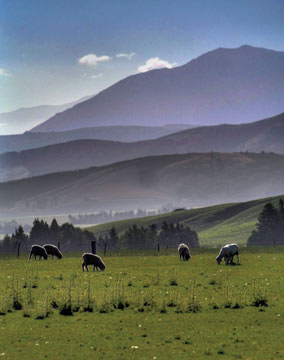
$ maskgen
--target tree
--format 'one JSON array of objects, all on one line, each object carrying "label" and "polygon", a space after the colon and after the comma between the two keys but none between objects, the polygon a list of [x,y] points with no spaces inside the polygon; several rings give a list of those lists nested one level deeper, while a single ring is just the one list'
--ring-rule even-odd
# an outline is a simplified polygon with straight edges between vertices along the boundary
[{"label": "tree", "polygon": [[279,210],[270,202],[266,203],[262,211],[258,217],[258,222],[256,226],[257,229],[253,231],[248,240],[247,244],[248,246],[259,245],[274,245],[279,244],[284,240],[280,241],[283,237],[281,229],[284,223],[281,219],[283,212],[283,202],[282,199],[279,203]]},{"label": "tree", "polygon": [[119,238],[117,233],[114,227],[112,227],[109,233],[110,240],[110,244],[112,248],[116,249],[117,247]]}]

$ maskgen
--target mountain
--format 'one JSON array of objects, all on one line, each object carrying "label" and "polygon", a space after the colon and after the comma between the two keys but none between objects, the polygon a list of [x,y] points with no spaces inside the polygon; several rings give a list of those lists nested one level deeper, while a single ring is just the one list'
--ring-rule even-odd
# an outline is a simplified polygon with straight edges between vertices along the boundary
[{"label": "mountain", "polygon": [[42,105],[33,107],[21,108],[17,110],[9,112],[0,113],[0,128],[1,134],[19,134],[36,126],[42,122],[46,121],[49,118],[57,113],[59,113],[77,104],[90,98],[90,96],[86,96],[76,101],[68,103],[61,105]]},{"label": "mountain", "polygon": [[103,127],[85,128],[62,132],[45,132],[41,133],[31,132],[25,132],[24,134],[10,135],[0,135],[0,153],[30,149],[71,141],[83,139],[97,139],[114,141],[129,142],[141,141],[142,140],[158,138],[179,131],[195,127],[194,125],[169,125],[162,127],[125,126],[109,126]]},{"label": "mountain", "polygon": [[100,166],[126,160],[155,155],[174,154],[182,154],[198,152],[238,152],[242,151],[257,152],[266,151],[280,153],[284,153],[284,113],[274,117],[252,123],[236,125],[224,125],[200,127],[187,130],[152,140],[129,143],[99,140],[79,140],[18,152],[9,152],[0,155],[0,181],[6,181],[61,171],[81,169],[93,166]]},{"label": "mountain", "polygon": [[257,223],[257,219],[265,204],[270,201],[278,208],[280,198],[284,199],[284,195],[275,197],[259,199],[245,202],[237,203],[223,204],[186,210],[175,211],[163,214],[118,221],[115,221],[86,228],[97,236],[108,234],[113,226],[118,233],[122,233],[130,227],[134,225],[147,227],[154,223],[160,228],[165,221],[168,223],[179,223],[187,225],[197,230],[201,246],[218,246],[235,242],[242,246],[246,244],[248,238]]},{"label": "mountain", "polygon": [[178,206],[195,207],[221,203],[247,201],[251,199],[276,195],[284,193],[284,155],[278,155],[270,153],[257,154],[253,153],[195,153],[197,154],[171,155],[149,157],[116,163],[107,166],[91,168],[77,171],[56,173],[9,182],[0,184],[0,216],[30,215],[37,216],[47,214],[57,214],[87,212],[101,210],[119,210],[143,208],[147,209],[160,207],[167,203],[171,203]]},{"label": "mountain", "polygon": [[274,115],[284,111],[284,52],[269,50],[245,45],[234,49],[219,48],[203,55],[181,66],[170,69],[164,68],[130,76],[105,89],[92,98],[56,115],[33,129],[33,131],[60,131],[86,127],[117,125],[159,126],[170,123],[186,123],[201,125],[214,125],[224,123],[243,123],[256,120]]}]

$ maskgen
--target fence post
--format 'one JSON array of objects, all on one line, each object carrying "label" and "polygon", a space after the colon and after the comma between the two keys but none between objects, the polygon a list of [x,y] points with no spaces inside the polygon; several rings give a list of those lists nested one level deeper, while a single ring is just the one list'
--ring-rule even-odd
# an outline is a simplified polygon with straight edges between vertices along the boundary
[{"label": "fence post", "polygon": [[20,247],[21,243],[19,241],[18,244],[17,255],[18,259],[20,255]]},{"label": "fence post", "polygon": [[160,251],[160,244],[158,242],[157,249],[159,253]]},{"label": "fence post", "polygon": [[60,251],[60,242],[58,242],[58,248]]},{"label": "fence post", "polygon": [[91,243],[92,249],[92,253],[95,254],[96,254],[96,240],[92,240]]},{"label": "fence post", "polygon": [[105,241],[104,246],[104,257],[106,254],[107,248],[107,244]]}]

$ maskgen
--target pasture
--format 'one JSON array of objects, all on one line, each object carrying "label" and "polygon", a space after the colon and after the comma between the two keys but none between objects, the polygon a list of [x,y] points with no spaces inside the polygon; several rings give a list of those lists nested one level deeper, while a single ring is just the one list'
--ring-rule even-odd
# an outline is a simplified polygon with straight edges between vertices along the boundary
[{"label": "pasture", "polygon": [[19,259],[2,255],[0,261],[0,357],[4,359],[141,359],[201,359],[272,359],[284,357],[283,333],[284,329],[284,256],[282,248],[240,249],[240,266],[216,265],[217,249],[195,249],[189,262],[180,261],[177,252],[144,254],[140,253],[105,257],[106,270],[102,272],[82,272],[81,267],[82,258],[79,254],[67,254],[62,260],[30,261],[25,257]]}]

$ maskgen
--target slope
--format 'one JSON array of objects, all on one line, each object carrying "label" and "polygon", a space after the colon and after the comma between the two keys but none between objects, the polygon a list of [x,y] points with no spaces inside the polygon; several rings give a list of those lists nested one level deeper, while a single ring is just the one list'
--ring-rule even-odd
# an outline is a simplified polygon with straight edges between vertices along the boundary
[{"label": "slope", "polygon": [[236,242],[243,247],[255,226],[258,216],[266,202],[271,201],[277,207],[281,196],[266,198],[240,203],[224,204],[195,209],[179,211],[159,215],[120,221],[111,222],[104,224],[89,227],[88,230],[92,231],[97,236],[106,235],[113,226],[120,233],[124,232],[128,227],[135,225],[147,227],[152,224],[157,224],[159,228],[165,221],[169,223],[182,223],[189,226],[198,231],[200,242],[202,246],[217,246],[232,242]]},{"label": "slope", "polygon": [[57,113],[61,112],[81,102],[85,101],[92,96],[87,96],[75,101],[61,105],[41,105],[32,107],[22,108],[10,112],[0,113],[0,123],[1,135],[8,134],[18,134],[28,130],[38,125]]},{"label": "slope", "polygon": [[170,69],[161,69],[133,75],[126,78],[109,87],[90,99],[77,105],[72,108],[54,116],[44,123],[34,128],[35,131],[56,131],[69,130],[81,127],[87,127],[111,125],[145,125],[159,126],[168,123],[187,123],[201,125],[214,125],[222,123],[242,123],[256,120],[283,112],[284,94],[284,53],[245,45],[234,49],[228,49],[220,48],[204,54],[184,65]]},{"label": "slope", "polygon": [[160,207],[168,203],[178,206],[197,207],[228,202],[236,202],[276,195],[284,193],[284,156],[268,153],[227,153],[198,153],[194,154],[172,155],[149,157],[116,163],[111,165],[77,171],[56,173],[9,182],[0,184],[0,216],[28,214],[29,215],[60,214],[84,212],[92,212],[100,210],[119,210],[143,208],[148,209]]},{"label": "slope", "polygon": [[[72,170],[108,164],[147,156],[169,154],[181,154],[193,152],[208,152],[212,151],[227,152],[237,152],[242,151],[259,152],[264,151],[284,153],[284,113],[274,117],[252,123],[236,125],[224,125],[200,127],[187,130],[176,133],[156,139],[131,143],[127,143],[97,140],[80,140],[48,146],[32,150],[27,150],[20,152],[7,153],[0,155],[0,181],[6,181],[55,172]],[[35,134],[34,137],[47,136],[50,141],[56,141],[53,139],[60,139],[60,134],[47,134]],[[70,132],[75,136],[83,133],[87,136],[92,136],[92,131],[87,129]],[[132,134],[133,135],[140,128],[134,128]]]}]

